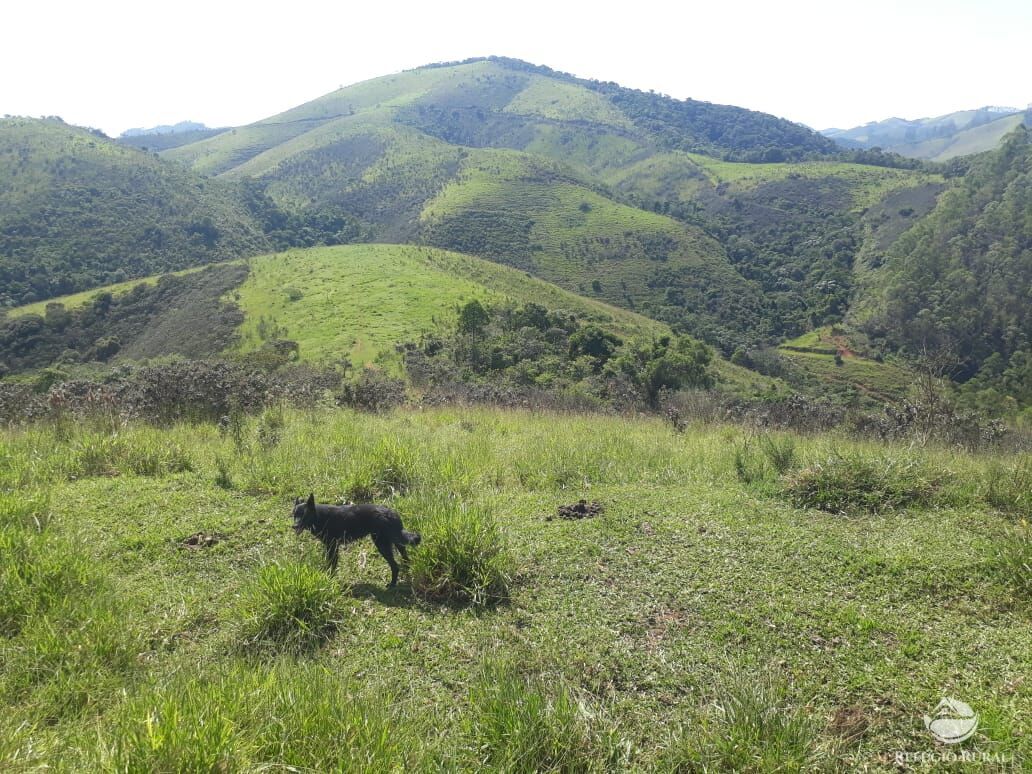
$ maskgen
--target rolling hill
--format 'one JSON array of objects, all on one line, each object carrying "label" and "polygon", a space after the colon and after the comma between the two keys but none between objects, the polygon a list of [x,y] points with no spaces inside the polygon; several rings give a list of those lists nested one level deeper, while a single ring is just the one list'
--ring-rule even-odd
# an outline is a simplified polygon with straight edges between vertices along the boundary
[{"label": "rolling hill", "polygon": [[269,245],[260,225],[242,203],[233,186],[204,177],[140,151],[124,147],[100,135],[53,120],[9,118],[0,122],[0,307],[20,304],[139,276],[188,267],[260,252]]},{"label": "rolling hill", "polygon": [[318,248],[261,256],[250,261],[250,275],[232,295],[245,316],[238,347],[241,352],[260,348],[264,341],[260,328],[299,342],[301,359],[324,363],[345,356],[358,366],[395,356],[395,345],[453,325],[458,307],[475,298],[487,304],[507,301],[519,304],[534,302],[551,309],[566,310],[596,322],[621,337],[650,337],[670,333],[665,325],[625,310],[581,297],[519,271],[467,255],[427,247],[373,244]]},{"label": "rolling hill", "polygon": [[[834,145],[801,126],[737,108],[676,100],[576,78],[511,60],[493,58],[417,69],[347,87],[263,121],[166,152],[164,156],[221,179],[257,181],[275,206],[293,214],[317,211],[348,213],[373,240],[420,243],[471,253],[527,271],[581,294],[633,309],[706,339],[728,354],[742,344],[758,345],[803,332],[814,316],[820,322],[838,310],[802,288],[809,278],[825,279],[819,250],[800,258],[796,244],[832,239],[831,234],[857,229],[863,209],[892,191],[928,184],[928,174],[830,161],[784,162],[788,158],[824,158]],[[744,200],[755,200],[769,222],[773,216],[792,234],[765,252],[762,272],[728,254],[728,235],[753,216],[736,216]],[[793,276],[783,298],[771,297],[776,273]],[[839,296],[849,295],[848,268],[837,270]],[[829,211],[841,217],[826,222],[819,216]],[[770,243],[764,232],[753,237]]]},{"label": "rolling hill", "polygon": [[[576,317],[628,341],[651,341],[671,334],[667,325],[624,309],[577,295],[520,271],[475,257],[425,246],[367,244],[292,250],[127,282],[10,310],[6,320],[0,320],[0,373],[20,373],[57,363],[65,367],[89,361],[121,362],[176,355],[189,357],[240,356],[260,350],[269,342],[286,339],[297,343],[300,360],[326,366],[346,359],[356,368],[372,364],[395,373],[401,370],[400,343],[417,341],[426,334],[445,335],[453,329],[459,306],[476,298],[488,307],[535,304]],[[783,389],[783,384],[716,357],[711,369],[722,391],[750,397]]]},{"label": "rolling hill", "polygon": [[[1006,190],[1006,165],[971,165],[983,185],[960,210],[943,203],[963,199],[967,164],[938,168],[889,156],[839,153],[833,141],[798,125],[744,109],[665,97],[578,78],[514,60],[493,57],[424,67],[349,86],[256,123],[163,150],[158,158],[54,121],[7,120],[1,127],[9,140],[0,166],[7,206],[0,217],[0,255],[7,305],[44,300],[104,283],[289,248],[354,243],[405,244],[475,255],[607,305],[633,311],[715,346],[723,355],[769,347],[843,320],[874,327],[872,336],[885,350],[914,349],[904,330],[915,331],[915,306],[886,304],[896,267],[907,265],[903,256],[929,228],[949,230],[953,218],[977,218],[978,207],[1000,200]],[[965,127],[949,141],[965,148],[1019,115],[972,111],[926,122],[925,133],[901,131],[905,141],[940,142],[950,127]],[[980,339],[1006,358],[1025,347],[980,327],[987,317],[970,317]],[[444,298],[467,293],[461,280],[423,277]],[[333,336],[325,341],[364,362],[368,348]],[[294,286],[289,272],[262,261],[278,287]],[[329,281],[334,270],[347,275],[348,263],[332,261],[313,271]],[[398,252],[380,271],[405,275],[406,259]],[[990,241],[967,246],[981,264]],[[940,292],[947,277],[934,275],[930,292]],[[1017,246],[998,241],[996,249],[1011,257]],[[968,359],[975,368],[988,356],[983,353]],[[275,259],[303,271],[288,255]]]}]

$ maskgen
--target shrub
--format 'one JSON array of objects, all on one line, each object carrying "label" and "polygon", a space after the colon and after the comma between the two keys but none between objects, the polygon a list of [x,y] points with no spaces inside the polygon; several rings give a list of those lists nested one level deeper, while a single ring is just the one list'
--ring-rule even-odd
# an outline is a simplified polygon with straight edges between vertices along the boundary
[{"label": "shrub", "polygon": [[311,649],[325,642],[337,628],[340,593],[331,577],[325,572],[300,563],[266,565],[262,568],[258,576],[244,595],[238,613],[241,625],[241,640],[249,647],[261,648],[269,645],[287,650],[300,651]]},{"label": "shrub", "polygon": [[816,508],[834,513],[858,511],[873,513],[915,506],[933,505],[941,493],[942,475],[928,470],[919,460],[904,456],[885,456],[869,458],[856,454],[848,456],[837,454],[821,462],[816,463],[791,475],[786,481],[785,491],[796,506]]},{"label": "shrub", "polygon": [[808,714],[800,708],[792,708],[786,703],[786,687],[774,679],[738,672],[722,685],[711,713],[700,722],[675,733],[661,756],[659,770],[670,771],[796,772],[816,769],[822,756],[817,746],[818,730]]},{"label": "shrub", "polygon": [[337,402],[341,405],[348,406],[362,411],[377,412],[384,412],[403,404],[405,400],[405,382],[389,376],[377,370],[368,368],[363,370],[357,380],[344,385]]},{"label": "shrub", "polygon": [[412,554],[411,575],[414,591],[431,600],[476,605],[487,605],[508,599],[512,578],[511,559],[498,526],[490,512],[482,508],[460,504],[453,500],[441,498],[407,505],[406,509],[419,514],[418,525],[423,537],[422,545]]}]

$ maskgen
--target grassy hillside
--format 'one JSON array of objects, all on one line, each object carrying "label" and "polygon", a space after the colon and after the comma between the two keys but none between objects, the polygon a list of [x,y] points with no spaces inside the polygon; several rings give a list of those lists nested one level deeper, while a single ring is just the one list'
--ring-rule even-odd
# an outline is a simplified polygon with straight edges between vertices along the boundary
[{"label": "grassy hillside", "polygon": [[38,312],[19,309],[17,314],[0,319],[0,372],[15,374],[35,371],[57,365],[59,369],[51,373],[55,378],[67,368],[80,363],[90,363],[88,370],[96,370],[97,364],[115,359],[136,361],[173,355],[200,358],[221,352],[233,341],[236,330],[243,321],[243,316],[234,305],[221,301],[222,297],[243,282],[248,272],[246,265],[239,261],[213,265],[197,270],[159,277],[79,294],[70,307],[58,302],[48,302],[45,309]]},{"label": "grassy hillside", "polygon": [[392,356],[395,344],[416,340],[422,335],[453,324],[459,305],[475,298],[487,303],[508,300],[518,303],[536,302],[549,308],[577,312],[597,320],[616,333],[629,337],[659,335],[667,331],[665,326],[629,312],[580,297],[516,271],[472,257],[430,248],[389,245],[353,245],[291,252],[252,259],[250,275],[234,296],[245,315],[240,344],[244,351],[262,346],[259,328],[281,331],[280,337],[299,341],[302,359],[324,362],[346,356],[358,367],[383,355]]},{"label": "grassy hillside", "polygon": [[122,134],[115,141],[122,145],[156,153],[200,141],[224,132],[226,128],[205,128],[160,132],[150,132],[133,135]]},{"label": "grassy hillside", "polygon": [[789,361],[801,380],[816,385],[816,390],[836,394],[846,401],[854,394],[858,401],[880,403],[898,400],[907,393],[914,380],[913,372],[893,362],[879,362],[854,351],[847,334],[838,328],[824,327],[783,343],[778,349],[778,353]]},{"label": "grassy hillside", "polygon": [[[389,111],[401,120],[452,143],[468,145],[501,144],[510,147],[521,132],[525,143],[532,138],[541,123],[579,125],[623,132],[646,144],[741,154],[778,146],[784,153],[833,151],[834,143],[803,127],[781,119],[735,107],[673,99],[573,77],[515,60],[494,57],[416,69],[367,81],[337,91],[254,124],[196,144],[170,150],[166,156],[185,162],[208,174],[221,174],[272,148],[339,119],[379,110]],[[510,138],[509,142],[486,141],[490,138]]]},{"label": "grassy hillside", "polygon": [[[829,273],[821,259],[842,231],[857,228],[862,211],[897,191],[925,185],[931,176],[918,172],[831,162],[784,163],[784,159],[826,156],[832,144],[802,127],[745,110],[666,98],[572,77],[517,61],[494,58],[422,68],[347,87],[268,119],[165,154],[207,174],[257,180],[277,207],[292,213],[337,212],[358,220],[357,231],[376,241],[426,243],[518,267],[578,293],[636,310],[708,340],[728,355],[738,347],[762,345],[842,316],[850,292],[849,269],[837,259]],[[762,245],[763,257],[748,256],[739,244],[731,256],[726,247],[735,233]],[[737,163],[702,154],[719,154],[723,159],[774,160],[783,163]],[[788,223],[775,235],[768,228],[774,220]]]},{"label": "grassy hillside", "polygon": [[[1026,611],[1028,536],[1019,525],[1020,492],[1003,488],[1029,461],[849,442],[839,437],[756,436],[732,427],[702,427],[678,434],[663,422],[492,411],[423,410],[377,417],[338,411],[278,412],[239,422],[222,434],[212,425],[119,427],[117,434],[88,424],[0,431],[0,540],[9,559],[0,564],[0,768],[66,771],[246,770],[279,765],[315,770],[811,771],[819,769],[897,771],[897,752],[941,753],[921,722],[945,695],[967,702],[980,715],[977,733],[955,750],[998,756],[999,769],[1019,768],[1032,752],[1025,724],[1032,707],[1024,682],[1032,640]],[[343,552],[338,576],[326,576],[316,541],[290,531],[289,507],[299,492],[328,501],[380,479],[395,482],[383,495],[423,537],[397,589],[385,590],[387,567],[366,540]],[[807,484],[821,470],[827,494],[843,496],[844,515],[806,506]],[[604,514],[579,520],[556,518],[557,508],[583,497],[602,503]],[[885,478],[876,496],[851,488],[851,471]]]},{"label": "grassy hillside", "polygon": [[[101,293],[110,293],[115,296],[121,296],[139,285],[152,285],[164,276],[184,276],[205,270],[206,266],[200,266],[173,272],[168,272],[135,279],[91,289],[72,294],[52,298],[11,308],[5,311],[8,319],[31,314],[44,315],[48,304],[61,304],[66,310],[73,310],[81,308],[89,304]],[[225,263],[240,263],[242,259]]]},{"label": "grassy hillside", "polygon": [[[395,245],[354,245],[294,250],[108,286],[52,301],[13,309],[0,323],[0,363],[13,374],[61,362],[62,366],[98,359],[114,362],[179,354],[200,357],[253,352],[276,338],[296,341],[301,360],[326,367],[346,357],[356,368],[373,362],[393,373],[402,371],[397,345],[418,341],[423,334],[452,335],[459,306],[475,298],[490,306],[540,305],[548,310],[576,315],[582,325],[597,325],[627,342],[650,341],[672,334],[667,324],[603,302],[583,297],[522,272],[474,257],[427,247]],[[784,390],[782,383],[717,358],[710,367],[719,390],[749,398]],[[107,354],[97,359],[97,342]],[[114,348],[102,341],[118,340]]]},{"label": "grassy hillside", "polygon": [[765,307],[761,318],[768,338],[795,337],[807,330],[840,321],[850,306],[858,256],[881,251],[931,209],[945,182],[940,174],[829,161],[763,164],[731,163],[696,154],[670,153],[650,157],[605,176],[615,190],[640,207],[699,225],[720,243],[736,273],[762,289]]},{"label": "grassy hillside", "polygon": [[229,187],[139,151],[119,145],[104,137],[57,121],[13,118],[0,120],[0,306],[17,305],[122,280],[259,252],[268,245],[261,228]]},{"label": "grassy hillside", "polygon": [[426,204],[421,216],[423,239],[439,246],[452,246],[524,269],[573,291],[642,312],[719,341],[730,340],[762,325],[765,305],[756,288],[736,274],[728,264],[719,244],[696,228],[663,215],[612,201],[561,164],[513,151],[477,151],[464,161],[455,179]]}]

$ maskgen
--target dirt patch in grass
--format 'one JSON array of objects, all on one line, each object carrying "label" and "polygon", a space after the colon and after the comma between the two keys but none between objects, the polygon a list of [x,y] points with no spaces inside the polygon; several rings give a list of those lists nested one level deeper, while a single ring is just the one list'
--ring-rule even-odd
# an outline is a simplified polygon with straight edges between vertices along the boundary
[{"label": "dirt patch in grass", "polygon": [[187,548],[195,549],[212,547],[223,540],[225,537],[217,533],[209,533],[201,531],[193,534],[181,541],[181,545]]},{"label": "dirt patch in grass", "polygon": [[[597,501],[588,502],[583,498],[576,503],[569,505],[560,506],[557,510],[558,518],[573,520],[592,517],[603,514],[605,510],[603,505]],[[547,520],[552,520],[554,517],[548,515]]]}]

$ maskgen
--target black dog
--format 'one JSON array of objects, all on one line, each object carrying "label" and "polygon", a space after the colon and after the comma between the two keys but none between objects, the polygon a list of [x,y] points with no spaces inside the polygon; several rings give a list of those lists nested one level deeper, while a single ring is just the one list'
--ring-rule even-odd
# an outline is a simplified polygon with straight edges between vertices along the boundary
[{"label": "black dog", "polygon": [[338,561],[338,550],[341,543],[346,545],[371,535],[374,543],[391,568],[392,578],[388,587],[396,586],[399,568],[393,554],[393,548],[397,547],[403,559],[408,562],[405,545],[417,546],[422,539],[418,533],[403,529],[402,520],[397,512],[385,506],[373,504],[365,504],[338,506],[328,505],[316,505],[313,493],[306,501],[296,498],[293,511],[294,529],[296,533],[308,530],[323,543],[331,572],[335,572]]}]

